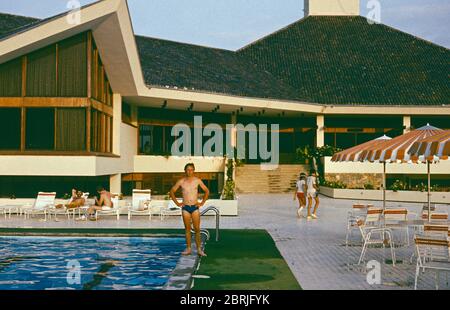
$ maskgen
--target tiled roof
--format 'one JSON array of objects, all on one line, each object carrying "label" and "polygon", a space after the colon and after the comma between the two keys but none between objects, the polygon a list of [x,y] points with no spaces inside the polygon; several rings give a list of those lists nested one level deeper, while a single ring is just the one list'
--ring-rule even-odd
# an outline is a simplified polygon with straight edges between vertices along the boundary
[{"label": "tiled roof", "polygon": [[231,51],[180,43],[164,40],[137,36],[136,39],[145,80],[148,85],[176,87],[210,92],[252,97],[290,99],[295,98],[296,93],[294,89],[274,77],[270,73],[260,69],[251,62]]},{"label": "tiled roof", "polygon": [[[398,105],[433,105],[450,104],[450,50],[384,25],[369,24],[365,18],[357,16],[310,16],[294,23],[237,51],[219,49],[139,36],[135,36],[145,80],[148,85],[201,91],[249,97],[269,98],[327,104]],[[0,39],[46,21],[0,13]]]},{"label": "tiled roof", "polygon": [[2,13],[0,13],[0,39],[15,33],[18,29],[20,29],[25,26],[29,26],[34,23],[39,21],[39,19],[28,17],[14,15]]},{"label": "tiled roof", "polygon": [[346,16],[333,17],[329,16],[309,16],[238,51],[239,55],[258,64],[260,68],[270,72],[296,89],[298,97],[306,101],[328,104],[348,104],[429,105],[450,104],[450,50],[381,24],[369,24],[365,18],[358,16],[354,17]]}]

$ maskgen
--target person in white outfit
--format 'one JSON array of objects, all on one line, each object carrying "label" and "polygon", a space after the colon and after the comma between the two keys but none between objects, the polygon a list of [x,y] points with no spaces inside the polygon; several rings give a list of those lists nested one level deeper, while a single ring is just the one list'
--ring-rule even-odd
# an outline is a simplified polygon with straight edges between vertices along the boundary
[{"label": "person in white outfit", "polygon": [[294,202],[297,198],[298,199],[299,205],[299,207],[297,211],[297,217],[300,218],[302,217],[302,212],[306,205],[306,175],[305,173],[301,173],[296,183],[296,189],[294,195]]},{"label": "person in white outfit", "polygon": [[[310,174],[307,178],[306,183],[307,196],[308,202],[308,213],[307,220],[317,219],[317,217],[316,213],[319,206],[318,188],[317,181],[317,175],[315,170],[310,170]],[[314,198],[315,202],[313,213],[311,215],[312,201]]]}]

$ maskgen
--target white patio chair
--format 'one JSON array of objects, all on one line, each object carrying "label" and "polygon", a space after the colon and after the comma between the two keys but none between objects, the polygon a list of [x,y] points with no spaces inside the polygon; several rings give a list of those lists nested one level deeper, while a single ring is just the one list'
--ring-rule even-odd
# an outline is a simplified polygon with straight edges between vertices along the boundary
[{"label": "white patio chair", "polygon": [[[434,213],[432,210],[431,215],[431,217],[430,218],[433,223],[442,223],[440,222],[447,224],[448,222],[448,213],[446,212],[439,212],[435,211]],[[422,214],[422,219],[427,220],[428,220],[428,211],[424,211]]]},{"label": "white patio chair", "polygon": [[390,228],[393,232],[397,230],[401,232],[404,231],[405,233],[405,243],[408,247],[410,245],[409,230],[408,226],[404,225],[399,225],[399,222],[408,220],[408,210],[405,208],[390,208],[385,210],[384,211],[384,223],[385,227]]},{"label": "white patio chair", "polygon": [[134,215],[144,215],[149,216],[149,220],[151,220],[152,216],[151,197],[151,189],[141,190],[134,189],[136,190],[133,190],[132,198],[132,202],[128,209],[128,220],[131,220],[133,214]]},{"label": "white patio chair", "polygon": [[[450,242],[448,236],[437,236],[415,235],[415,241],[417,257],[415,279],[414,289],[417,290],[418,282],[421,271],[424,273],[427,270],[435,270],[435,285],[436,289],[439,289],[439,273],[443,271],[448,275],[450,271],[450,259],[449,255],[450,247]],[[447,286],[448,284],[448,277],[447,279]]]},{"label": "white patio chair", "polygon": [[[363,237],[363,247],[358,262],[358,266],[364,260],[367,250],[370,245],[380,245],[385,246],[386,236],[388,237],[391,253],[392,262],[394,267],[396,261],[395,254],[394,243],[392,235],[392,231],[388,228],[381,225],[381,217],[383,212],[383,208],[370,208],[367,210],[367,214],[364,220],[359,220],[357,223],[359,227],[361,234]],[[378,239],[373,237],[377,235],[381,237]]]},{"label": "white patio chair", "polygon": [[[168,205],[162,208],[161,211],[161,220],[164,220],[166,216],[180,216],[182,213],[181,208],[178,206],[171,200],[172,201],[169,201]],[[181,202],[180,199],[179,201]]]},{"label": "white patio chair", "polygon": [[[349,243],[349,238],[353,236],[353,231],[357,230],[356,231],[360,232],[358,221],[364,219],[367,214],[368,207],[366,205],[360,204],[353,204],[352,209],[352,210],[348,212],[347,219],[347,229],[345,243],[346,247],[348,247]],[[362,242],[363,238],[361,235],[361,240]]]},{"label": "white patio chair", "polygon": [[119,194],[113,194],[112,193],[111,198],[113,205],[113,207],[111,208],[107,207],[103,207],[103,209],[101,210],[96,211],[95,215],[95,219],[97,220],[99,216],[116,216],[117,220],[120,220],[120,211],[119,198]]},{"label": "white patio chair", "polygon": [[54,205],[55,200],[56,196],[56,192],[39,192],[37,197],[34,203],[31,207],[26,207],[25,205],[22,209],[24,215],[27,220],[30,216],[37,215],[44,215],[45,220],[47,220],[47,212],[48,208]]}]

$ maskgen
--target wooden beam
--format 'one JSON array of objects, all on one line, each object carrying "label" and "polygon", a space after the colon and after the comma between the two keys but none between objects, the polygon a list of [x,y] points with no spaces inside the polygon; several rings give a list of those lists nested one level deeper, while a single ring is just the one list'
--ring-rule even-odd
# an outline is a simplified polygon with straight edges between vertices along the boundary
[{"label": "wooden beam", "polygon": [[104,113],[110,116],[113,116],[113,108],[95,99],[90,99],[91,103],[91,106],[95,109]]},{"label": "wooden beam", "polygon": [[26,95],[26,90],[27,72],[27,56],[23,56],[22,59],[22,88],[21,93],[22,97],[25,97]]},{"label": "wooden beam", "polygon": [[23,107],[21,109],[21,140],[20,149],[21,151],[25,151],[26,127],[26,109],[27,108]]},{"label": "wooden beam", "polygon": [[55,64],[56,68],[55,73],[56,73],[55,84],[55,93],[58,97],[60,95],[58,91],[58,80],[59,76],[58,71],[58,59],[59,47],[58,43],[55,44],[56,56]]},{"label": "wooden beam", "polygon": [[86,110],[86,151],[89,152],[91,151],[91,107],[87,107]]},{"label": "wooden beam", "polygon": [[57,120],[57,108],[54,108],[54,149],[57,150],[57,135],[58,131]]},{"label": "wooden beam", "polygon": [[0,97],[0,107],[68,107],[66,108],[75,107],[86,107],[90,106],[90,101],[86,98],[80,98],[72,97],[68,98],[60,97]]},{"label": "wooden beam", "polygon": [[90,98],[92,97],[92,71],[92,33],[90,30],[87,35],[87,97]]}]

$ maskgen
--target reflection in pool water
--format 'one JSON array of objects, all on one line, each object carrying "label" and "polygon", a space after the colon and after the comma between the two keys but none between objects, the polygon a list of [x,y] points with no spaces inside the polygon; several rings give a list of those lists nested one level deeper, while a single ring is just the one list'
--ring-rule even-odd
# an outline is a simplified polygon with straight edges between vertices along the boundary
[{"label": "reflection in pool water", "polygon": [[109,237],[6,237],[0,237],[0,290],[86,289],[97,289],[104,290],[127,289],[144,290],[161,289],[167,281],[170,274],[177,264],[180,254],[184,249],[184,238],[147,238],[133,237],[129,238]]}]

